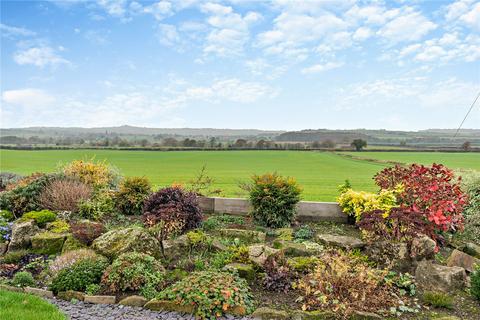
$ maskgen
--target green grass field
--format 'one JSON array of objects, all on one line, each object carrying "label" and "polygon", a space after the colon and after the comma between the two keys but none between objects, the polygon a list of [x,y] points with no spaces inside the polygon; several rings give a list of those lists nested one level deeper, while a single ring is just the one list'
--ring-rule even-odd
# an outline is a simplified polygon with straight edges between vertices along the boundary
[{"label": "green grass field", "polygon": [[65,320],[66,318],[58,309],[57,307],[38,297],[27,294],[0,290],[0,319],[5,320]]},{"label": "green grass field", "polygon": [[[237,185],[242,181],[247,181],[252,174],[259,174],[276,171],[280,174],[295,177],[304,189],[303,200],[334,201],[337,194],[337,186],[348,178],[356,189],[377,190],[371,177],[386,165],[371,162],[346,158],[335,154],[323,152],[275,151],[186,151],[166,152],[144,151],[86,150],[59,150],[37,151],[0,150],[0,171],[6,171],[26,174],[38,171],[53,172],[58,164],[77,159],[89,159],[95,156],[97,160],[106,160],[119,168],[124,175],[147,176],[157,188],[175,183],[185,183],[196,176],[204,164],[206,165],[208,175],[215,179],[216,186],[224,191],[223,196],[236,197],[246,195]],[[416,153],[378,152],[394,159],[398,155],[399,161],[408,161],[404,157],[409,157],[410,161],[419,161],[423,163],[443,162],[454,168],[465,168],[480,169],[480,154],[458,154],[432,153],[420,154]],[[371,158],[378,154],[370,152],[355,155],[364,155]]]}]

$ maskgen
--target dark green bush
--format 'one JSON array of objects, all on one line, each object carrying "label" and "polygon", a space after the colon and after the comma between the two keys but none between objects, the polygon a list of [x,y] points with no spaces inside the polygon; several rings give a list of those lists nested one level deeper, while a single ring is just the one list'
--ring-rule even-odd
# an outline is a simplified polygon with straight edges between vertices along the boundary
[{"label": "dark green bush", "polygon": [[40,211],[33,211],[26,213],[22,216],[22,220],[34,220],[36,224],[40,227],[45,227],[47,223],[55,221],[57,217],[55,213],[49,210],[44,210]]},{"label": "dark green bush", "polygon": [[31,273],[29,272],[23,271],[21,272],[17,272],[14,277],[12,281],[12,285],[19,287],[24,287],[29,286],[31,287],[35,286],[35,281]]},{"label": "dark green bush", "polygon": [[434,307],[452,309],[453,307],[453,298],[449,295],[445,293],[441,292],[436,292],[428,291],[423,293],[423,302]]},{"label": "dark green bush", "polygon": [[75,264],[60,271],[52,281],[50,289],[55,292],[71,290],[78,291],[85,291],[88,285],[100,283],[101,278],[108,265],[108,260],[105,258],[99,258],[97,259],[88,259],[82,260]]},{"label": "dark green bush", "polygon": [[260,176],[256,175],[252,177],[253,181],[249,188],[250,192],[249,198],[253,207],[252,214],[255,221],[265,227],[277,228],[289,226],[293,220],[296,213],[296,206],[300,199],[301,189],[293,178],[285,178],[275,174],[267,174]]},{"label": "dark green bush", "polygon": [[480,300],[480,266],[478,265],[477,264],[476,269],[471,275],[471,286],[470,291],[473,297],[474,297],[478,300]]},{"label": "dark green bush", "polygon": [[96,190],[93,195],[90,199],[80,201],[78,205],[78,215],[81,217],[86,219],[97,220],[101,219],[103,216],[111,214],[115,212],[115,203],[113,193],[108,190],[103,189],[101,190]]},{"label": "dark green bush", "polygon": [[140,291],[142,295],[149,299],[153,298],[157,292],[163,288],[164,282],[164,267],[154,257],[141,253],[132,252],[120,255],[105,271],[102,277],[102,282],[112,293],[118,293],[128,291]]},{"label": "dark green bush", "polygon": [[138,215],[142,214],[142,211],[145,200],[146,200],[151,192],[151,187],[150,183],[146,177],[127,177],[122,180],[120,184],[119,189],[115,196],[115,200],[117,209],[122,213],[128,215]]},{"label": "dark green bush", "polygon": [[216,271],[203,271],[196,272],[167,288],[160,293],[157,298],[163,300],[169,300],[185,306],[194,306],[196,316],[205,319],[214,319],[230,311],[234,308],[243,308],[246,313],[252,312],[254,307],[253,299],[246,280],[242,279],[237,275],[229,273]]}]

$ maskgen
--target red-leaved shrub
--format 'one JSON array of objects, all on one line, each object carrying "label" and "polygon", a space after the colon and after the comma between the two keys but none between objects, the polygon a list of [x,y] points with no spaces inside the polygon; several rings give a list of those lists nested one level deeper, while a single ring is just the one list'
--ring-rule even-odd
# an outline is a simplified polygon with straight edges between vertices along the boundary
[{"label": "red-leaved shrub", "polygon": [[[397,195],[399,206],[405,211],[421,213],[433,226],[434,231],[455,231],[463,228],[463,221],[462,210],[467,201],[467,196],[462,191],[460,187],[460,179],[455,179],[453,171],[440,164],[434,164],[430,167],[417,164],[413,164],[407,167],[397,166],[385,169],[378,173],[374,178],[377,184],[383,189],[393,189],[400,184],[403,186],[404,191]],[[428,234],[434,238],[435,234]]]},{"label": "red-leaved shrub", "polygon": [[82,220],[84,221],[72,222],[70,226],[72,233],[75,238],[81,242],[86,245],[90,245],[92,242],[106,231],[104,226],[102,223],[94,222],[87,220]]}]

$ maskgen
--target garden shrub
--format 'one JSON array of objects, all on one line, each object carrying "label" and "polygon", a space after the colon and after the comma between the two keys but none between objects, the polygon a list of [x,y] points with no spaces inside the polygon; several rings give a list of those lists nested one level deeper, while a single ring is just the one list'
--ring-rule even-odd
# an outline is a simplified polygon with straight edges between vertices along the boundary
[{"label": "garden shrub", "polygon": [[265,272],[265,276],[263,281],[263,285],[266,290],[273,291],[285,292],[285,293],[291,289],[294,275],[288,263],[283,254],[278,254],[274,255],[270,255],[263,264],[263,268]]},{"label": "garden shrub", "polygon": [[309,240],[313,238],[315,233],[313,229],[307,225],[304,225],[299,228],[299,229],[295,231],[294,236],[295,241],[297,242],[301,242],[307,240]]},{"label": "garden shrub", "polygon": [[100,283],[101,278],[108,265],[108,260],[105,258],[99,258],[95,259],[83,259],[69,267],[63,269],[54,277],[49,289],[55,292],[71,290],[78,291],[85,291],[88,285]]},{"label": "garden shrub", "polygon": [[103,224],[98,222],[94,222],[87,220],[83,220],[81,221],[77,221],[70,224],[71,231],[75,239],[79,240],[82,243],[86,245],[90,245],[93,241],[105,232],[106,230]]},{"label": "garden shrub", "polygon": [[156,295],[157,290],[161,290],[164,284],[164,275],[165,271],[161,263],[151,256],[141,253],[132,252],[120,255],[105,271],[102,277],[102,283],[113,293],[118,293],[128,291],[138,291],[148,299],[152,299]]},{"label": "garden shrub", "polygon": [[90,284],[86,286],[85,293],[88,295],[97,295],[101,290],[101,286],[98,284]]},{"label": "garden shrub", "polygon": [[98,220],[105,216],[105,215],[109,215],[115,212],[115,204],[114,197],[112,192],[106,189],[100,189],[95,192],[91,198],[85,200],[81,200],[78,204],[78,215],[83,218],[87,219]]},{"label": "garden shrub", "polygon": [[120,178],[118,171],[113,167],[106,163],[106,161],[96,161],[92,159],[90,160],[75,160],[67,164],[62,168],[62,172],[68,177],[74,178],[97,189],[106,188],[116,188],[117,185]]},{"label": "garden shrub", "polygon": [[15,220],[15,216],[14,215],[11,211],[7,210],[0,210],[0,218],[2,218],[8,222]]},{"label": "garden shrub", "polygon": [[55,213],[49,210],[43,210],[41,211],[33,211],[25,213],[22,217],[23,222],[24,221],[29,220],[34,220],[37,225],[42,228],[46,226],[47,223],[55,221],[57,217]]},{"label": "garden shrub", "polygon": [[320,262],[319,258],[318,258],[314,256],[301,256],[299,257],[294,257],[290,258],[287,260],[288,264],[294,271],[302,273],[308,272],[314,269]]},{"label": "garden shrub", "polygon": [[10,251],[5,254],[1,259],[1,262],[5,264],[15,264],[19,263],[22,258],[27,255],[28,255],[28,252],[29,251],[21,249],[23,250]]},{"label": "garden shrub", "polygon": [[44,208],[55,211],[64,211],[77,212],[79,202],[89,199],[92,193],[92,188],[89,186],[79,181],[71,179],[56,179],[46,185],[39,197],[39,203]]},{"label": "garden shrub", "polygon": [[77,250],[69,251],[55,258],[55,259],[49,266],[49,272],[54,278],[61,270],[71,267],[77,263],[83,260],[101,260],[105,258],[97,254],[93,250],[87,249],[79,249]]},{"label": "garden shrub", "polygon": [[142,214],[142,211],[145,200],[146,200],[151,192],[151,187],[150,183],[146,177],[127,177],[122,180],[119,186],[119,190],[117,192],[115,196],[115,200],[117,209],[122,213],[128,215],[138,215]]},{"label": "garden shrub", "polygon": [[255,221],[264,227],[279,228],[289,226],[293,220],[296,213],[296,206],[300,199],[301,189],[293,178],[284,178],[274,173],[272,174],[266,174],[259,176],[256,175],[252,177],[252,182],[249,188],[249,198],[252,205],[252,215]]},{"label": "garden shrub", "polygon": [[0,192],[0,209],[11,211],[17,219],[25,212],[40,210],[43,209],[39,203],[39,199],[40,195],[47,184],[57,178],[57,175],[51,174],[46,175],[40,173],[36,173],[22,179],[12,184],[8,185],[7,190],[8,191]]},{"label": "garden shrub", "polygon": [[463,212],[464,216],[468,218],[469,216],[474,215],[480,213],[480,172],[474,171],[462,172],[461,188],[468,196],[468,202],[465,206]]},{"label": "garden shrub", "polygon": [[428,291],[424,292],[422,298],[424,303],[431,306],[439,308],[443,308],[452,309],[453,307],[454,301],[452,297],[446,293],[441,292],[437,292]]},{"label": "garden shrub", "polygon": [[383,210],[386,217],[391,209],[397,205],[396,200],[396,194],[399,190],[381,190],[378,194],[364,191],[355,191],[351,189],[345,189],[337,199],[338,202],[343,212],[351,216],[354,216],[356,221],[360,221],[361,215],[366,212],[377,210]]},{"label": "garden shrub", "polygon": [[203,216],[202,212],[199,206],[196,195],[193,193],[185,191],[179,187],[169,187],[160,190],[152,195],[146,200],[143,211],[143,219],[146,226],[151,227],[158,225],[160,230],[156,237],[161,241],[163,251],[163,241],[173,234],[181,234],[200,226]]},{"label": "garden shrub", "polygon": [[416,285],[414,277],[408,273],[398,273],[391,270],[384,278],[385,283],[393,285],[398,288],[400,295],[404,296],[405,295],[414,296],[416,293]]},{"label": "garden shrub", "polygon": [[471,279],[471,285],[470,292],[472,296],[478,300],[480,300],[480,265],[477,265],[475,269],[472,273],[470,277]]},{"label": "garden shrub", "polygon": [[2,243],[11,239],[11,234],[12,230],[11,230],[13,223],[9,222],[4,218],[0,216],[0,243]]},{"label": "garden shrub", "polygon": [[[417,164],[413,164],[407,167],[398,166],[387,168],[376,174],[374,178],[376,182],[382,189],[395,190],[401,185],[403,191],[397,194],[397,199],[401,208],[406,208],[411,211],[420,212],[433,228],[432,231],[456,231],[462,229],[463,223],[462,212],[468,198],[466,194],[461,190],[460,183],[461,179],[455,179],[453,171],[440,164],[434,164],[430,167]],[[430,230],[425,230],[425,234],[429,235],[433,239],[437,239],[435,233]]]},{"label": "garden shrub", "polygon": [[219,317],[235,308],[241,308],[247,313],[253,312],[254,307],[253,298],[250,292],[247,282],[235,274],[217,271],[203,271],[196,272],[167,288],[158,294],[157,298],[161,300],[169,300],[184,306],[194,306],[196,316],[205,319],[213,319]]},{"label": "garden shrub", "polygon": [[22,271],[16,273],[12,281],[12,285],[18,287],[28,287],[26,286],[34,287],[36,283],[31,273],[26,271]]},{"label": "garden shrub", "polygon": [[302,310],[316,310],[321,309],[339,312],[348,316],[355,311],[375,312],[381,309],[385,310],[394,305],[398,299],[393,296],[390,290],[390,286],[383,284],[383,279],[387,272],[371,268],[362,261],[340,251],[330,251],[323,253],[320,257],[320,262],[312,272],[302,277],[296,285],[301,294]]},{"label": "garden shrub", "polygon": [[409,208],[392,208],[388,216],[385,211],[377,210],[362,213],[361,220],[356,224],[362,231],[363,237],[370,242],[380,240],[384,240],[403,241],[409,243],[416,237],[425,233],[429,234],[433,233],[431,226],[420,212],[410,210]]}]

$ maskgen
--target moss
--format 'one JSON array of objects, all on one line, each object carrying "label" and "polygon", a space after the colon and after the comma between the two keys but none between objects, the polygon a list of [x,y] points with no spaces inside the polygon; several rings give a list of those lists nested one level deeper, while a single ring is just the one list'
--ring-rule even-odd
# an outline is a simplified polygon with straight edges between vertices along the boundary
[{"label": "moss", "polygon": [[288,259],[288,263],[295,271],[302,272],[308,271],[313,269],[320,261],[317,257],[311,256],[307,257],[296,257]]},{"label": "moss", "polygon": [[428,305],[430,305],[434,307],[452,309],[454,303],[453,298],[449,295],[445,293],[441,292],[436,292],[428,291],[423,293],[423,302]]},{"label": "moss", "polygon": [[56,214],[53,212],[49,210],[44,210],[40,211],[32,211],[24,214],[21,219],[22,221],[33,220],[34,220],[37,225],[42,228],[48,223],[56,220]]},{"label": "moss", "polygon": [[66,221],[62,220],[57,220],[47,224],[47,228],[50,232],[55,233],[66,233],[70,231],[70,226]]},{"label": "moss", "polygon": [[62,253],[79,249],[86,248],[86,246],[78,240],[74,238],[72,234],[67,234],[66,239],[63,245],[62,249]]},{"label": "moss", "polygon": [[32,237],[32,251],[39,254],[45,254],[52,255],[57,254],[62,252],[63,245],[65,241],[65,235],[61,234],[58,234],[50,232],[45,232],[36,235]]},{"label": "moss", "polygon": [[251,264],[235,263],[231,263],[225,266],[226,271],[227,270],[235,270],[241,278],[243,278],[250,282],[251,281],[255,280],[255,271],[252,265]]}]

